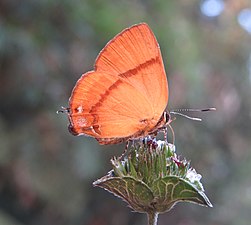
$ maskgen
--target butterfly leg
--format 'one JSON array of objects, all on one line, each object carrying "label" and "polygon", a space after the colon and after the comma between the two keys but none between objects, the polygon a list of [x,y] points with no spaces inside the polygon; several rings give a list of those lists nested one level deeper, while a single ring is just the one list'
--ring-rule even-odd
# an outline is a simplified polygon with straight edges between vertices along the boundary
[{"label": "butterfly leg", "polygon": [[121,155],[121,157],[120,155],[118,159],[120,160],[124,157],[128,150],[130,143],[131,141],[133,146],[134,142],[134,140],[128,140],[126,143],[124,150]]},{"label": "butterfly leg", "polygon": [[165,126],[163,131],[164,133],[164,139],[167,144],[168,142],[168,131],[167,126]]},{"label": "butterfly leg", "polygon": [[[172,142],[173,146],[175,143],[175,134],[173,129],[171,125],[169,124],[167,124],[166,129],[166,135],[167,133],[167,129],[168,131],[167,126],[170,128],[172,135]],[[167,139],[165,140],[167,141]],[[168,143],[169,142],[167,142],[167,143]]]}]

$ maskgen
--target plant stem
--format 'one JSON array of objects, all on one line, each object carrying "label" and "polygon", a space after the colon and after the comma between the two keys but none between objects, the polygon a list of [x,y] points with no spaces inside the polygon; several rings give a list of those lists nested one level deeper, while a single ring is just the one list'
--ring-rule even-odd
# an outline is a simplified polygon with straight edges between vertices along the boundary
[{"label": "plant stem", "polygon": [[157,225],[158,213],[153,211],[147,213],[148,217],[148,225]]}]

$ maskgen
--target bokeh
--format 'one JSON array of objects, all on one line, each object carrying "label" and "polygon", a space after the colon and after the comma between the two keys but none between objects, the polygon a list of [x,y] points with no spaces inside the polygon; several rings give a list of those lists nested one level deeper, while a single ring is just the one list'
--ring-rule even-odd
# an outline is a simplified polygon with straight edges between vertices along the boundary
[{"label": "bokeh", "polygon": [[199,224],[212,225],[250,225],[251,216],[251,96],[251,0],[186,0],[174,1],[158,0],[154,1],[132,0],[127,1],[115,0],[72,0],[48,0],[34,1],[0,0],[0,7],[0,225],[129,225],[147,224],[145,215],[132,212],[125,203],[103,190],[92,186],[92,182],[104,175],[110,170],[110,158],[121,154],[125,145],[101,146],[92,138],[72,136],[67,130],[68,120],[66,114],[56,114],[62,105],[68,107],[68,100],[75,83],[82,73],[92,69],[95,59],[99,52],[110,39],[123,29],[139,22],[147,22],[154,32],[161,47],[170,89],[168,109],[216,107],[216,112],[191,115],[203,118],[202,122],[193,121],[178,117],[172,124],[175,134],[177,152],[190,160],[193,167],[203,176],[202,181],[214,208],[206,208],[186,203],[180,203],[170,212],[160,216],[158,224],[195,225]]}]

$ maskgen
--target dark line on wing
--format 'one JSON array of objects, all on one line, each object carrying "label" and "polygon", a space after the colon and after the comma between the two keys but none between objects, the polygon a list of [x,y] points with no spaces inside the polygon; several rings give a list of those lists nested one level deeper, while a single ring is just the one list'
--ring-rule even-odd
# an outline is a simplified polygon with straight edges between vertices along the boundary
[{"label": "dark line on wing", "polygon": [[145,68],[150,65],[157,62],[159,59],[158,55],[157,57],[153,58],[152,58],[141,64],[140,64],[136,67],[125,72],[118,75],[120,77],[121,77],[125,78],[130,77],[136,74],[138,70]]}]

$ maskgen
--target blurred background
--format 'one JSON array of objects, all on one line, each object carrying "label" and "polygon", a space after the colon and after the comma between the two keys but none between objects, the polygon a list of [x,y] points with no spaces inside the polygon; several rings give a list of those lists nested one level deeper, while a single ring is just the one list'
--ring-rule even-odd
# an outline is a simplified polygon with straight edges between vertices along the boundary
[{"label": "blurred background", "polygon": [[72,136],[67,130],[68,120],[65,114],[55,114],[61,106],[68,106],[68,100],[75,83],[82,73],[92,69],[96,56],[108,41],[123,29],[139,22],[147,22],[154,32],[160,44],[167,73],[170,88],[169,109],[216,107],[216,112],[200,114],[204,122],[191,121],[183,118],[177,118],[172,125],[175,131],[177,153],[192,161],[192,166],[203,176],[202,181],[214,208],[206,208],[186,203],[180,203],[170,212],[160,216],[158,224],[195,225],[199,224],[214,225],[245,225],[251,222],[251,122],[251,0],[186,0],[174,1],[158,0],[154,1],[132,0],[127,1],[109,0],[105,1],[99,0],[48,0],[34,1],[0,0],[0,225],[118,225],[139,225],[146,224],[146,216],[142,214],[132,213],[125,203],[103,190],[92,186],[92,182],[104,175],[110,170],[110,158],[115,155],[119,157],[125,145],[101,146],[92,138]]}]

